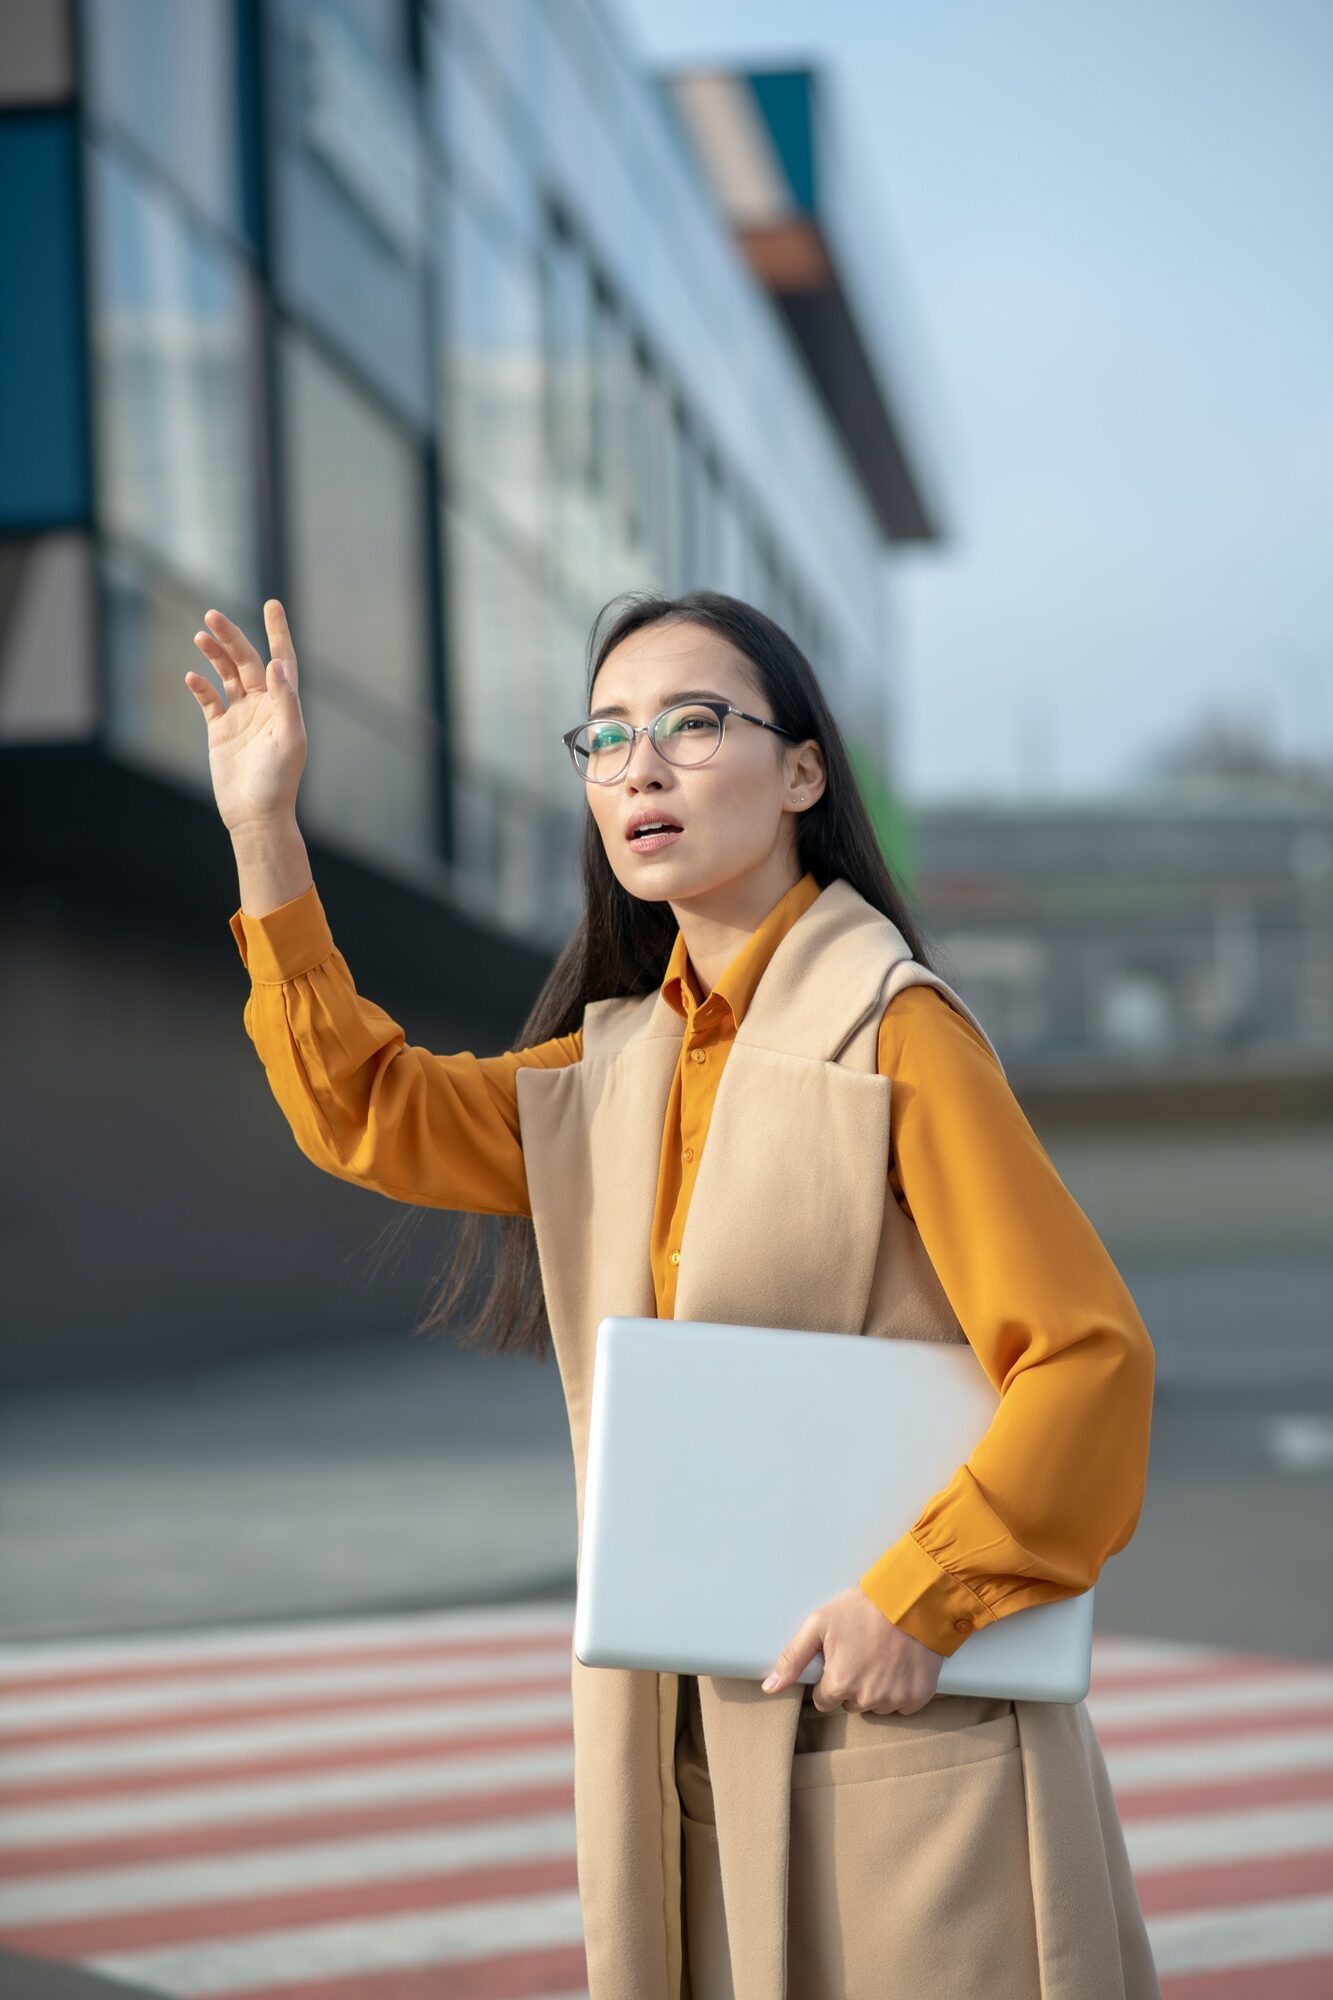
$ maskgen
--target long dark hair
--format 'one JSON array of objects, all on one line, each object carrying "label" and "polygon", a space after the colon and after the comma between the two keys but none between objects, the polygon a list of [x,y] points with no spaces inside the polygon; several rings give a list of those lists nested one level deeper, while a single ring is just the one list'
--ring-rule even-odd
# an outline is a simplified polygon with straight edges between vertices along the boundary
[{"label": "long dark hair", "polygon": [[[797,858],[802,872],[809,870],[821,888],[842,877],[897,926],[919,962],[931,966],[917,913],[886,863],[844,742],[809,661],[790,635],[761,610],[733,596],[705,588],[671,597],[644,590],[624,591],[604,604],[593,622],[587,645],[587,710],[600,667],[615,646],[646,625],[687,621],[716,631],[740,653],[757,692],[767,699],[774,721],[798,740],[814,738],[823,754],[827,786],[819,799],[796,818]],[[581,853],[583,917],[550,971],[512,1047],[520,1050],[580,1029],[586,1003],[597,998],[646,995],[660,985],[678,928],[669,902],[637,899],[616,879],[591,810],[585,812]],[[445,1327],[485,1353],[526,1352],[546,1360],[552,1351],[531,1217],[464,1214],[457,1217],[438,1292],[412,1333]],[[472,1323],[459,1327],[456,1311],[478,1273],[489,1277],[489,1288]],[[410,1210],[387,1228],[419,1219],[423,1210]]]}]

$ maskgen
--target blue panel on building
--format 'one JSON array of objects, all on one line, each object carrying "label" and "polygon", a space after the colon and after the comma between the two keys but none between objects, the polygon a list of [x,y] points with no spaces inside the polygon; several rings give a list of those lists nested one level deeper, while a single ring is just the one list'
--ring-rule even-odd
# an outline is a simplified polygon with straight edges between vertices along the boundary
[{"label": "blue panel on building", "polygon": [[90,517],[86,387],[83,370],[81,282],[79,264],[77,144],[73,120],[68,114],[13,116],[0,122],[0,240],[0,270],[6,298],[0,317],[0,527],[31,529],[83,523]]},{"label": "blue panel on building", "polygon": [[752,73],[747,79],[785,171],[795,205],[806,214],[814,214],[816,202],[809,71],[795,71]]}]

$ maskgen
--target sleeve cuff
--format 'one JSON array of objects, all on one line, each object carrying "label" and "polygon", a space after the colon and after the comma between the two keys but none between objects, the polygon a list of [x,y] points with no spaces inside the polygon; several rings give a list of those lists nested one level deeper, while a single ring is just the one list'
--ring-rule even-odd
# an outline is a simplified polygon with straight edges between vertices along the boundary
[{"label": "sleeve cuff", "polygon": [[316,886],[312,884],[304,893],[262,916],[251,915],[238,908],[228,921],[244,966],[255,983],[282,983],[310,970],[334,952],[335,945]]},{"label": "sleeve cuff", "polygon": [[926,1646],[947,1657],[956,1652],[973,1630],[995,1621],[996,1615],[968,1585],[941,1567],[909,1532],[900,1537],[859,1579],[861,1589],[890,1621]]}]

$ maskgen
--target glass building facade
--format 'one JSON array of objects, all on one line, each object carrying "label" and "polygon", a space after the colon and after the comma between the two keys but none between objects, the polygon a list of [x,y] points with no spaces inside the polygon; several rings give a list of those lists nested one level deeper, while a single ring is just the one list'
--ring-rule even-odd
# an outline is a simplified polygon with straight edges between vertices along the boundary
[{"label": "glass building facade", "polygon": [[[871,368],[875,422],[893,443],[894,482],[866,474],[867,431],[821,370],[757,276],[668,88],[637,66],[612,12],[595,0],[46,0],[7,8],[0,29],[0,168],[25,199],[3,203],[0,273],[25,310],[1,314],[0,570],[27,613],[6,630],[0,744],[76,739],[209,802],[205,736],[183,682],[204,608],[216,602],[262,645],[264,597],[283,598],[297,643],[310,748],[298,809],[306,839],[421,887],[507,933],[558,946],[575,918],[582,790],[558,738],[582,714],[587,632],[601,602],[628,586],[713,586],[752,600],[792,630],[821,675],[891,849],[895,843],[893,541],[938,533],[937,495],[914,491],[908,420],[922,427],[913,383]],[[855,232],[846,176],[836,185],[841,239]]]}]

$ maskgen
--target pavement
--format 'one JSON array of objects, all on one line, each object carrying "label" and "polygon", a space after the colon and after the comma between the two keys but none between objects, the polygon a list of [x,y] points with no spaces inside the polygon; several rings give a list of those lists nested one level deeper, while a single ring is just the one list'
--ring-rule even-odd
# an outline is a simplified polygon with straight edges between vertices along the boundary
[{"label": "pavement", "polygon": [[469,1353],[450,1340],[395,1333],[354,1348],[309,1349],[231,1365],[180,1368],[147,1381],[69,1386],[7,1399],[0,1414],[0,1638],[8,1642],[196,1627],[210,1622],[429,1608],[573,1593],[576,1537],[573,1465],[556,1363]]},{"label": "pavement", "polygon": [[173,2000],[157,1990],[128,1984],[70,1965],[0,1950],[0,2000]]}]

